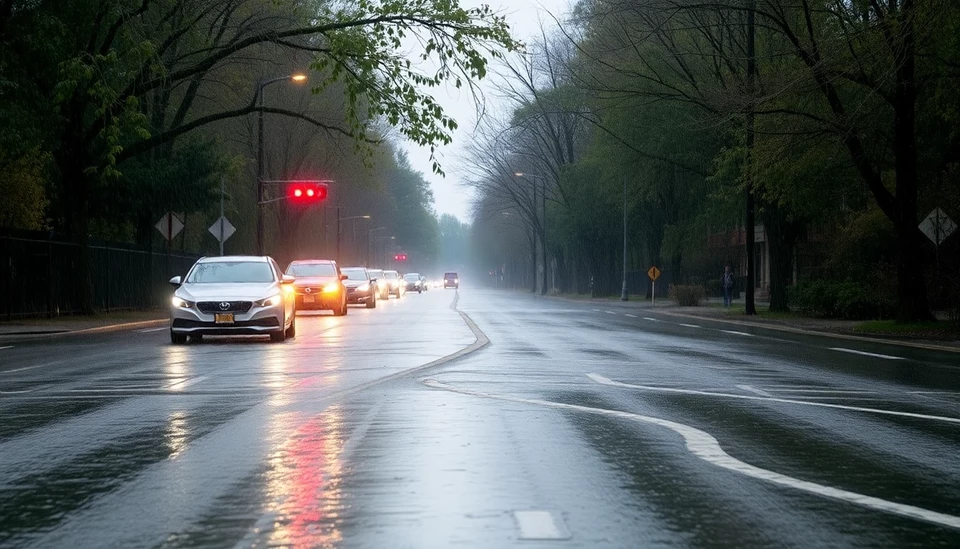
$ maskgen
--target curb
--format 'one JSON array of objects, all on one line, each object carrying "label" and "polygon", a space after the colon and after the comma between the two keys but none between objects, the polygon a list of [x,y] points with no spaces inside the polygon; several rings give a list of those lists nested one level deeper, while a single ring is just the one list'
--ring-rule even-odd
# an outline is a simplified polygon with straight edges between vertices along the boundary
[{"label": "curb", "polygon": [[886,339],[873,337],[822,331],[745,321],[727,319],[696,315],[661,310],[656,312],[676,317],[723,323],[804,335],[812,335],[831,338],[866,342],[908,347],[945,352],[960,353],[960,348],[956,347],[926,343]]},{"label": "curb", "polygon": [[0,334],[0,337],[7,341],[43,339],[61,336],[102,334],[130,330],[157,327],[159,327],[169,322],[169,319],[160,319],[107,325],[81,329],[77,330],[71,330],[48,333],[19,334],[15,333],[5,334]]}]

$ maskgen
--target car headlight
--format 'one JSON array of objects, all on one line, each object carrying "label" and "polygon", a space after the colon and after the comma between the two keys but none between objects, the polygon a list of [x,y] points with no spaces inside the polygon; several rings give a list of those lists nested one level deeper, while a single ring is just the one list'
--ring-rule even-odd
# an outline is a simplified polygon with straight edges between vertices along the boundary
[{"label": "car headlight", "polygon": [[279,294],[272,296],[256,302],[256,305],[260,307],[268,307],[275,306],[281,304],[283,299],[282,295]]},{"label": "car headlight", "polygon": [[173,307],[178,308],[189,308],[193,306],[193,302],[188,301],[173,295],[171,302]]},{"label": "car headlight", "polygon": [[323,288],[323,293],[335,293],[339,291],[339,287],[336,283],[331,283],[326,285]]},{"label": "car headlight", "polygon": [[368,291],[370,288],[370,286],[368,282],[357,287],[357,291],[364,292]]}]

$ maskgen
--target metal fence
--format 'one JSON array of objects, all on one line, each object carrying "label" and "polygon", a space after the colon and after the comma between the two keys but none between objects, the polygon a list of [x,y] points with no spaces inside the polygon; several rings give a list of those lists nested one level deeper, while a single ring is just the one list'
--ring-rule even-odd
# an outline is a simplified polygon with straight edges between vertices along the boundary
[{"label": "metal fence", "polygon": [[[24,317],[55,316],[80,312],[80,284],[75,274],[80,257],[79,245],[66,241],[61,235],[49,235],[42,233],[6,232],[0,234],[0,318],[11,319]],[[172,276],[184,275],[198,257],[193,255],[137,250],[122,244],[97,243],[89,246],[89,263],[92,277],[92,291],[94,307],[97,311],[105,311],[156,308],[164,305],[170,294],[169,280]]]}]

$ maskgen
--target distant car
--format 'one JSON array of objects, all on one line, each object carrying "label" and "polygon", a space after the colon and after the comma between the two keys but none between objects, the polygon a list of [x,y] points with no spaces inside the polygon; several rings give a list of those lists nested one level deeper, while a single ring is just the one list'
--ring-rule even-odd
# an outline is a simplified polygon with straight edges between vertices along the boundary
[{"label": "distant car", "polygon": [[395,295],[398,299],[402,297],[406,290],[406,286],[403,280],[397,271],[389,270],[384,272],[384,281],[386,282],[388,289],[388,295]]},{"label": "distant car", "polygon": [[417,273],[407,273],[402,277],[405,283],[406,291],[410,292],[413,291],[420,293],[424,290],[423,285],[423,280],[421,276]]},{"label": "distant car", "polygon": [[384,271],[380,269],[366,269],[377,291],[377,298],[385,300],[389,299],[389,287],[387,283],[384,279]]},{"label": "distant car", "polygon": [[295,287],[296,304],[297,310],[331,310],[335,316],[342,316],[347,314],[347,292],[343,281],[346,277],[342,275],[336,262],[331,260],[295,260],[287,267],[286,274],[296,277]]},{"label": "distant car", "polygon": [[341,273],[347,277],[343,280],[346,288],[347,302],[351,304],[365,304],[367,308],[375,308],[377,300],[378,294],[374,281],[370,277],[368,270],[362,267],[341,268]]},{"label": "distant car", "polygon": [[444,274],[443,285],[443,289],[452,288],[459,289],[459,278],[457,272],[447,272]]},{"label": "distant car", "polygon": [[184,344],[188,339],[199,341],[205,335],[269,335],[271,341],[282,342],[296,333],[296,303],[293,292],[294,277],[282,274],[273,258],[257,256],[223,256],[199,259],[191,268],[185,277],[173,277],[169,283],[176,288],[171,301],[170,337],[173,344]]}]

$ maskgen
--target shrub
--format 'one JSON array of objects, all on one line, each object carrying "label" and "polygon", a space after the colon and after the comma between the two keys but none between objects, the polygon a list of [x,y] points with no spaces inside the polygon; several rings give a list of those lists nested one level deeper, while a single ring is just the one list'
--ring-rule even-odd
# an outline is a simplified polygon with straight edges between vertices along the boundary
[{"label": "shrub", "polygon": [[679,306],[699,306],[705,297],[705,291],[702,285],[669,285],[669,296],[676,301]]},{"label": "shrub", "polygon": [[893,294],[865,282],[817,280],[802,282],[789,288],[789,296],[791,307],[805,314],[822,317],[862,320],[888,318],[895,313],[895,298]]}]

